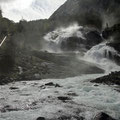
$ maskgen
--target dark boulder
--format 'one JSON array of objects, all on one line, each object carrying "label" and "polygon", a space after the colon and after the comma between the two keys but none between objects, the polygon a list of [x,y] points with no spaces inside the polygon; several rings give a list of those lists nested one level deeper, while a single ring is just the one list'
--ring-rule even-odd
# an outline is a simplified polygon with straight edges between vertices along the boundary
[{"label": "dark boulder", "polygon": [[93,120],[116,120],[105,113],[102,112],[102,113],[97,114]]},{"label": "dark boulder", "polygon": [[11,87],[8,89],[15,90],[20,89],[17,87]]},{"label": "dark boulder", "polygon": [[112,34],[113,33],[111,29],[110,28],[106,28],[103,32],[102,30],[102,36],[104,39],[108,39]]},{"label": "dark boulder", "polygon": [[118,43],[111,42],[107,44],[108,46],[112,47],[117,51],[120,53],[120,42]]},{"label": "dark boulder", "polygon": [[120,85],[120,72],[114,72],[110,73],[110,74],[96,79],[91,81],[91,82],[96,83],[100,83],[110,85],[115,85],[113,84],[118,85]]},{"label": "dark boulder", "polygon": [[50,83],[46,83],[45,86],[51,86],[58,87],[62,87],[58,84],[54,84],[53,82],[48,82]]},{"label": "dark boulder", "polygon": [[57,119],[58,120],[84,120],[84,118],[83,117],[75,116],[62,116]]},{"label": "dark boulder", "polygon": [[43,117],[40,117],[35,120],[47,120]]},{"label": "dark boulder", "polygon": [[70,97],[65,96],[59,96],[58,99],[64,102],[72,99],[68,98]]},{"label": "dark boulder", "polygon": [[101,37],[99,32],[97,31],[92,31],[88,32],[85,36],[86,40],[86,47],[88,44],[89,48],[88,49],[92,48],[91,47],[96,45],[102,42],[103,41],[102,37]]},{"label": "dark boulder", "polygon": [[48,82],[50,83],[46,83],[45,86],[54,86],[54,83],[52,82]]},{"label": "dark boulder", "polygon": [[106,39],[107,39],[112,36],[114,38],[114,42],[120,42],[119,38],[120,40],[120,24],[116,24],[111,27],[107,27],[103,30],[102,35],[103,38]]},{"label": "dark boulder", "polygon": [[65,51],[73,51],[81,49],[80,45],[84,44],[85,39],[84,41],[82,38],[76,37],[69,37],[68,39],[67,37],[65,41],[64,39],[61,43],[61,49]]},{"label": "dark boulder", "polygon": [[61,42],[61,49],[65,51],[69,51],[82,50],[89,49],[93,47],[93,46],[98,44],[102,42],[103,39],[102,38],[100,35],[101,34],[97,31],[90,31],[86,33],[87,34],[83,33],[84,35],[84,37],[86,39],[84,39],[80,37],[75,36],[67,38]]},{"label": "dark boulder", "polygon": [[112,54],[110,51],[108,52],[109,56],[109,60],[110,59],[119,65],[120,65],[120,43],[109,42],[111,43],[107,43],[106,45],[111,47],[115,49],[116,50],[116,54]]}]

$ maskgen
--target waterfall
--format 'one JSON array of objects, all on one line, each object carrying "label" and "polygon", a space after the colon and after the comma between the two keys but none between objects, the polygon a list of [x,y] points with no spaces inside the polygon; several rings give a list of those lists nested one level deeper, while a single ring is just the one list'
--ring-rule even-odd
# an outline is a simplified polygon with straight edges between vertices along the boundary
[{"label": "waterfall", "polygon": [[67,27],[64,27],[58,28],[55,30],[51,32],[50,32],[44,36],[44,40],[45,42],[43,50],[45,50],[49,52],[62,52],[61,47],[61,42],[66,40],[67,38],[71,37],[75,37],[85,39],[82,32],[83,27],[78,25],[79,24],[74,24]]},{"label": "waterfall", "polygon": [[[116,71],[120,70],[120,67],[116,64],[115,59],[116,59],[115,56],[116,56],[120,57],[120,55],[114,48],[107,45],[106,46],[107,42],[102,42],[102,40],[100,44],[100,40],[97,44],[96,42],[100,36],[99,33],[90,33],[90,32],[90,31],[94,31],[96,32],[98,31],[91,28],[85,28],[77,24],[73,24],[67,27],[64,27],[58,28],[51,32],[50,32],[44,36],[44,39],[45,43],[43,48],[45,48],[42,50],[45,50],[49,52],[56,53],[63,53],[64,51],[64,47],[66,50],[68,46],[68,49],[71,48],[71,52],[75,52],[78,51],[82,53],[86,52],[83,58],[81,56],[81,60],[82,59],[89,62],[97,64],[100,68],[104,69],[107,73],[112,71]],[[86,49],[86,45],[87,46],[93,47],[90,50]],[[72,47],[76,47],[76,50],[72,49]],[[88,34],[89,32],[90,34],[90,37]],[[92,46],[91,43],[91,42],[93,42]],[[99,36],[96,36],[97,35]],[[98,45],[95,45],[96,44]]]},{"label": "waterfall", "polygon": [[84,60],[86,60],[90,62],[94,63],[98,65],[106,71],[107,73],[113,71],[119,71],[120,69],[120,67],[112,60],[114,60],[114,56],[119,56],[120,58],[120,55],[115,49],[111,47],[106,45],[106,42],[102,42],[104,43],[101,43],[93,47],[87,52],[86,52],[84,56]]}]

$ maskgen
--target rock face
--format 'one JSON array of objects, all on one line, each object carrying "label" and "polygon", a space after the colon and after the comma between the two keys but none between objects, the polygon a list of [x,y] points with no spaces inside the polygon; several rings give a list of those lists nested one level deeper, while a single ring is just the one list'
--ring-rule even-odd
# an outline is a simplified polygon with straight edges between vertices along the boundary
[{"label": "rock face", "polygon": [[[119,0],[83,0],[85,1],[81,0],[67,0],[67,2],[60,7],[50,18],[51,19],[63,21],[76,21],[84,25],[92,25],[97,27],[100,28],[102,27],[102,22],[105,20],[101,18],[103,13],[107,15],[110,14],[111,14],[116,18],[119,18],[117,14],[119,13],[117,12],[116,11],[116,7],[118,11],[120,8],[120,4]],[[112,14],[113,12],[115,14]]]},{"label": "rock face", "polygon": [[107,45],[112,47],[120,53],[120,43],[116,43],[112,42],[114,43],[108,43]]},{"label": "rock face", "polygon": [[98,78],[90,82],[101,83],[111,85],[117,84],[115,85],[120,85],[120,72],[112,72],[111,74]]},{"label": "rock face", "polygon": [[120,40],[120,24],[116,24],[111,27],[109,27],[105,28],[105,29],[102,33],[103,38],[107,39],[112,36],[114,39],[114,41],[120,43],[119,38]]},{"label": "rock face", "polygon": [[93,46],[98,44],[102,42],[103,41],[102,37],[101,37],[99,32],[97,31],[90,31],[86,33],[83,33],[84,37],[84,39],[80,37],[75,36],[66,38],[66,40],[63,40],[61,43],[61,49],[64,51],[76,51],[74,50],[82,51],[83,50],[84,52],[85,49],[88,50],[93,47]]},{"label": "rock face", "polygon": [[82,43],[86,43],[83,41],[86,41],[81,38],[75,37],[70,37],[65,40],[61,42],[61,49],[64,51],[71,51],[80,50],[81,49],[81,45],[85,45]]},{"label": "rock face", "polygon": [[105,113],[101,112],[103,113],[99,113],[98,116],[97,114],[93,120],[116,120]]},{"label": "rock face", "polygon": [[97,31],[91,31],[89,32],[85,35],[87,43],[85,44],[88,45],[91,49],[91,47],[100,43],[101,41],[102,43],[102,37],[101,37],[99,32]]},{"label": "rock face", "polygon": [[[112,41],[110,41],[110,42],[105,45],[107,45],[113,48],[119,53],[120,53],[120,24],[116,24],[111,27],[107,27],[102,33],[102,35],[104,39],[108,39],[108,41],[110,37],[112,37]],[[115,58],[111,60],[113,60],[118,64],[120,65],[120,56],[118,55],[114,55],[113,58]]]},{"label": "rock face", "polygon": [[112,52],[109,51],[108,53],[109,55],[109,59],[113,61],[117,64],[120,65],[120,43],[116,43],[112,42],[111,43],[107,43],[106,45],[112,47],[110,48],[114,48],[115,49],[117,54],[114,54],[113,56]]}]

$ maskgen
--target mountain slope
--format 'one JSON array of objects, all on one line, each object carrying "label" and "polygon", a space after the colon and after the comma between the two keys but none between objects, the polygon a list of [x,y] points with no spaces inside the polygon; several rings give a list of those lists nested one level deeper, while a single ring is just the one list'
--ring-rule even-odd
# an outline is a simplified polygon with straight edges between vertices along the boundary
[{"label": "mountain slope", "polygon": [[[119,13],[117,13],[120,11],[120,1],[116,0],[83,0],[66,0],[68,1],[64,4],[56,11],[54,13],[50,18],[50,19],[59,20],[59,19],[64,21],[65,20],[69,20],[73,19],[73,21],[76,21],[80,23],[80,24],[87,25],[93,25],[99,28],[101,28],[104,22],[108,22],[110,25],[114,22],[116,23],[119,19]],[[115,11],[119,11],[117,12]]]}]

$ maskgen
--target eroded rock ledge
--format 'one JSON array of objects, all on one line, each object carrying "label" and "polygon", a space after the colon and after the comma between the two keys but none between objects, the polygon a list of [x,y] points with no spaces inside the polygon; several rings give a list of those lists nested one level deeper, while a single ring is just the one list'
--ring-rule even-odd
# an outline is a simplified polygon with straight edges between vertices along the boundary
[{"label": "eroded rock ledge", "polygon": [[108,75],[101,77],[91,81],[92,82],[96,83],[100,83],[110,85],[120,85],[120,71],[118,72],[113,72]]}]

